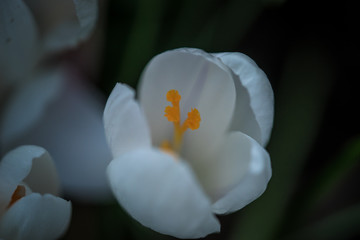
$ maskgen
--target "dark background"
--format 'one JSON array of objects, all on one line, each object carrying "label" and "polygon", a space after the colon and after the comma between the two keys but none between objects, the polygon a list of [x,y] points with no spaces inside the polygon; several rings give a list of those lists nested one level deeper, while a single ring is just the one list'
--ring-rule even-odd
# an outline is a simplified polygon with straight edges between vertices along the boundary
[{"label": "dark background", "polygon": [[[181,47],[197,47],[209,52],[242,52],[251,57],[266,73],[272,85],[275,96],[275,118],[273,132],[268,148],[272,160],[273,176],[265,193],[260,198],[236,213],[220,217],[222,224],[222,234],[211,235],[205,239],[353,239],[360,237],[360,199],[359,182],[360,158],[358,76],[359,63],[358,12],[354,1],[287,1],[283,0],[225,1],[221,0],[177,1],[153,0],[122,1],[112,0],[102,4],[100,27],[103,34],[102,56],[99,74],[92,76],[100,90],[108,97],[116,82],[125,82],[135,88],[143,67],[155,55],[166,50]],[[77,238],[86,231],[89,239],[168,239],[143,227],[125,213],[116,203],[102,206],[83,205],[75,202],[72,224],[65,239]]]}]

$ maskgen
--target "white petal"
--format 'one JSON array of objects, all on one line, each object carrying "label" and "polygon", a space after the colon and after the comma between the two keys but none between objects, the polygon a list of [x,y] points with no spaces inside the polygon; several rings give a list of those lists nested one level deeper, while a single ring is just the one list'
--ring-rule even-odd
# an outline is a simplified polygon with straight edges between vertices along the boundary
[{"label": "white petal", "polygon": [[0,237],[7,239],[21,240],[24,239],[35,239],[39,240],[58,239],[66,230],[70,222],[71,212],[71,203],[63,199],[47,194],[43,196],[36,193],[34,193],[22,198],[13,204],[3,216],[0,221]]},{"label": "white petal", "polygon": [[62,86],[62,71],[58,70],[51,70],[42,72],[35,74],[25,83],[19,86],[18,88],[9,100],[5,108],[3,118],[1,119],[0,132],[0,143],[3,147],[12,142],[17,138],[28,131],[41,117],[51,101],[58,95]]},{"label": "white petal", "polygon": [[236,109],[232,125],[232,129],[242,131],[260,142],[264,146],[266,145],[270,137],[273,124],[274,110],[274,95],[269,81],[266,75],[256,64],[253,60],[244,54],[240,53],[219,53],[214,55],[219,58],[229,67],[230,67],[237,76],[240,82],[235,83],[237,90]]},{"label": "white petal", "polygon": [[224,143],[221,153],[222,158],[218,159],[218,162],[208,167],[213,168],[214,175],[208,178],[209,184],[213,184],[212,191],[218,191],[214,195],[220,194],[223,196],[213,204],[213,212],[219,214],[230,213],[239,210],[260,196],[264,192],[271,177],[271,167],[269,154],[266,151],[258,142],[246,135],[240,132],[232,132]]},{"label": "white petal", "polygon": [[42,193],[47,193],[58,194],[59,190],[59,181],[53,161],[45,149],[37,146],[22,146],[13,150],[6,155],[4,157],[0,163],[0,207],[1,207],[0,211],[6,208],[10,201],[12,195],[18,185],[23,181],[34,191]]},{"label": "white petal", "polygon": [[134,91],[129,87],[127,85],[118,83],[113,90],[107,102],[104,112],[104,124],[106,136],[111,150],[113,154],[114,158],[126,152],[139,148],[151,147],[151,142],[149,130],[146,121],[138,103],[134,99]]},{"label": "white petal", "polygon": [[156,150],[146,149],[139,150],[127,153],[110,163],[107,172],[111,187],[117,199],[127,212],[142,224],[158,232],[181,238],[199,238],[220,230],[219,223],[212,213],[209,199],[205,196],[193,175],[190,168],[180,159],[176,159],[169,155]]},{"label": "white petal", "polygon": [[[30,143],[42,146],[48,150],[55,162],[60,178],[62,187],[66,194],[81,201],[102,201],[111,197],[111,193],[106,176],[106,168],[112,157],[108,146],[106,142],[102,117],[104,106],[102,96],[83,81],[77,77],[75,73],[64,71],[63,86],[59,89],[59,93],[48,105],[41,117],[31,129],[14,142],[15,145]],[[41,91],[36,94],[41,94]]]},{"label": "white petal", "polygon": [[28,74],[30,69],[35,65],[38,57],[38,39],[36,26],[32,15],[27,6],[23,2],[22,0],[1,0],[0,4],[0,77],[1,81],[8,82],[19,80]]},{"label": "white petal", "polygon": [[223,134],[229,126],[233,114],[235,101],[235,91],[234,82],[231,70],[215,57],[198,49],[192,49],[184,48],[165,52],[154,57],[147,66],[142,75],[140,85],[140,101],[148,120],[151,131],[152,138],[155,145],[159,145],[163,140],[170,140],[173,132],[173,125],[164,116],[164,108],[171,104],[165,100],[167,91],[174,89],[178,90],[182,98],[180,103],[182,122],[187,117],[187,113],[193,108],[197,108],[200,112],[201,118],[200,128],[195,131],[187,131],[183,147],[186,151],[185,155],[187,159],[192,159],[199,151],[199,149],[210,148],[216,144],[217,140],[216,136]]},{"label": "white petal", "polygon": [[[68,0],[64,0],[60,1],[56,4],[47,3],[46,18],[52,18],[51,14],[57,14],[58,17],[51,26],[47,26],[47,32],[45,29],[44,43],[45,51],[54,51],[63,49],[67,47],[74,47],[80,42],[88,38],[94,27],[97,19],[98,11],[97,0],[73,0],[73,4]],[[69,9],[62,6],[71,4],[73,9],[70,10],[74,15],[69,14]],[[46,2],[42,2],[41,4],[46,4]]]},{"label": "white petal", "polygon": [[[54,162],[48,152],[44,149],[44,153],[38,157],[33,159],[31,171],[23,181],[34,191],[41,194],[50,193],[48,194],[58,195],[60,191],[60,183],[56,168]],[[28,146],[29,149],[36,146]]]}]

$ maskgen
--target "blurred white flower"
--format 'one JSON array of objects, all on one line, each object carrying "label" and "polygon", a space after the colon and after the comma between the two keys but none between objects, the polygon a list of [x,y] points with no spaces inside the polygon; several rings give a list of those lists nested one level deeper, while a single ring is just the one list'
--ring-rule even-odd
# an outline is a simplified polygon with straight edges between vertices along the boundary
[{"label": "blurred white flower", "polygon": [[15,146],[29,143],[45,147],[51,153],[56,165],[64,192],[73,198],[83,201],[103,201],[110,198],[111,194],[106,177],[106,168],[111,159],[111,154],[106,143],[102,119],[103,106],[99,93],[84,84],[74,72],[69,72],[68,68],[44,71],[37,75],[35,79],[17,89],[8,101],[0,127],[0,144],[5,151]]},{"label": "blurred white flower", "polygon": [[74,46],[87,38],[92,31],[96,22],[97,16],[97,0],[58,0],[54,1],[34,0],[1,0],[0,6],[0,78],[4,85],[27,80],[26,76],[32,72],[39,62],[50,53]]},{"label": "blurred white flower", "polygon": [[51,152],[59,172],[61,182],[65,192],[73,198],[88,201],[101,201],[107,199],[111,196],[105,174],[105,169],[111,158],[110,153],[106,143],[102,121],[103,100],[96,91],[89,86],[76,68],[70,63],[51,61],[45,61],[54,53],[74,46],[86,39],[93,30],[96,22],[98,9],[96,0],[5,0],[0,2],[0,92],[2,87],[6,89],[1,92],[10,92],[3,106],[0,122],[0,151],[5,152],[16,146],[29,143],[43,146]]},{"label": "blurred white flower", "polygon": [[114,195],[127,212],[142,224],[159,232],[181,238],[199,238],[220,230],[220,225],[214,214],[224,214],[236,211],[253,201],[263,193],[271,176],[270,158],[264,147],[269,139],[273,122],[273,91],[265,74],[249,57],[240,53],[228,53],[210,54],[198,49],[184,48],[165,52],[153,58],[144,70],[139,87],[139,103],[134,100],[134,91],[122,83],[116,85],[107,102],[104,113],[105,133],[114,158],[106,170]]},{"label": "blurred white flower", "polygon": [[59,238],[67,229],[70,222],[71,214],[71,203],[61,198],[54,196],[58,194],[59,190],[59,183],[55,167],[50,156],[45,149],[35,146],[21,146],[11,151],[3,157],[0,163],[0,238],[16,240],[27,239],[42,239],[46,240]]}]

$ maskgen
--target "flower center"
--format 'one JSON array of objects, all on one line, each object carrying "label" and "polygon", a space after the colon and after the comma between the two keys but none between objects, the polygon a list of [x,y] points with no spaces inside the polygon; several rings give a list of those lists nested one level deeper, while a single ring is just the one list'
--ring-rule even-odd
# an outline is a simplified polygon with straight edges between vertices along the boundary
[{"label": "flower center", "polygon": [[18,185],[13,194],[12,195],[11,199],[7,207],[8,208],[10,208],[14,203],[20,199],[25,196],[25,187],[22,185]]},{"label": "flower center", "polygon": [[177,90],[169,90],[166,95],[167,101],[171,102],[173,106],[167,106],[165,109],[165,117],[167,117],[168,121],[173,122],[174,126],[174,131],[173,142],[171,143],[165,140],[161,145],[160,148],[168,152],[172,153],[176,152],[177,153],[180,151],[184,132],[189,128],[192,130],[195,130],[199,128],[201,119],[199,111],[195,108],[192,108],[190,112],[187,113],[187,118],[182,125],[180,124],[181,120],[179,102],[180,104],[181,96]]}]

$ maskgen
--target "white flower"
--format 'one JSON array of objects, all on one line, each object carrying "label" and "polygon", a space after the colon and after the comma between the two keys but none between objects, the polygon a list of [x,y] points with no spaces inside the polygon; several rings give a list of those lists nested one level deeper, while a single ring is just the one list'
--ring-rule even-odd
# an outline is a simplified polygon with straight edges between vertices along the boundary
[{"label": "white flower", "polygon": [[67,48],[72,47],[87,38],[93,29],[97,18],[97,0],[63,0],[54,2],[42,0],[0,0],[0,77],[5,85],[14,82],[24,81],[27,75],[32,72],[40,60],[50,53]]},{"label": "white flower", "polygon": [[[66,230],[69,224],[71,215],[71,203],[61,198],[54,196],[58,193],[59,189],[58,181],[55,167],[49,154],[43,148],[35,146],[21,146],[5,155],[0,164],[0,238],[12,240],[29,239],[55,239],[60,237]],[[37,193],[31,191],[37,191]]]},{"label": "white flower", "polygon": [[106,168],[111,159],[111,154],[106,143],[102,119],[103,103],[101,103],[101,95],[67,69],[58,69],[54,71],[44,71],[33,80],[18,87],[14,93],[9,99],[0,121],[0,151],[5,152],[17,146],[30,143],[36,145],[42,146],[50,152],[55,162],[64,192],[73,199],[89,202],[97,202],[107,200],[112,197],[106,176]]},{"label": "white flower", "polygon": [[83,201],[101,201],[109,199],[111,195],[105,174],[105,170],[111,158],[109,149],[106,144],[102,120],[103,99],[86,83],[86,79],[69,63],[64,64],[64,58],[60,63],[49,56],[61,50],[73,47],[88,38],[90,34],[94,29],[97,17],[97,0],[60,0],[56,1],[40,0],[0,0],[0,101],[5,100],[1,105],[0,130],[0,153],[4,153],[16,146],[29,143],[42,146],[50,151],[56,163],[64,190],[71,197]]},{"label": "white flower", "polygon": [[246,55],[239,53],[229,53],[209,54],[197,49],[184,48],[163,53],[153,58],[143,72],[139,88],[139,103],[134,100],[134,91],[124,84],[117,84],[109,97],[104,113],[104,123],[106,136],[114,157],[107,170],[109,181],[115,197],[128,213],[145,226],[159,232],[181,238],[199,238],[220,230],[220,225],[214,214],[224,214],[236,211],[253,201],[263,193],[271,176],[270,158],[264,147],[269,139],[273,121],[273,93],[269,82],[263,71]]}]

